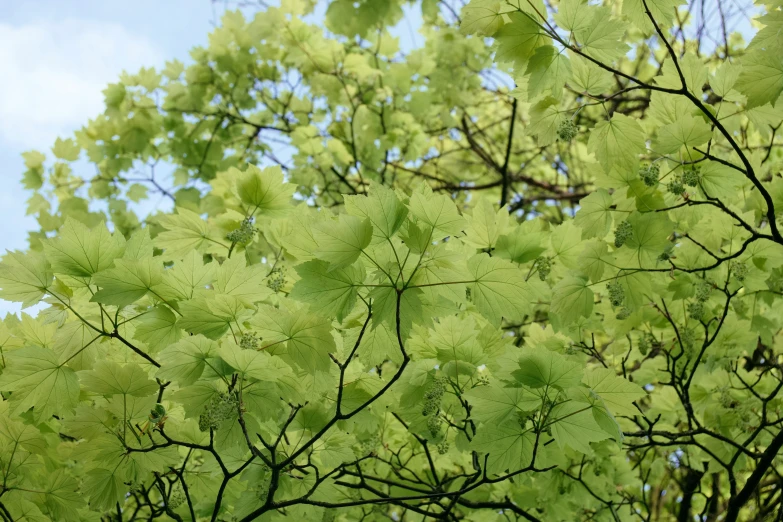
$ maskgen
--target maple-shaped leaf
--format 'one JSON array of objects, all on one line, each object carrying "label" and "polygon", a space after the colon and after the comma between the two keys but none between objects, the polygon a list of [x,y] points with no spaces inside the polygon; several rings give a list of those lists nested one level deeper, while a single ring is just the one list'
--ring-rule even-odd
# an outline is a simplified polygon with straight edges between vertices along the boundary
[{"label": "maple-shaped leaf", "polygon": [[616,375],[613,370],[605,368],[592,368],[585,372],[584,383],[601,397],[609,410],[616,415],[633,415],[638,414],[638,410],[633,406],[633,402],[647,395],[644,389],[638,385]]},{"label": "maple-shaped leaf", "polygon": [[45,256],[39,253],[8,252],[0,263],[0,298],[22,303],[22,307],[26,308],[40,301],[46,293],[53,280],[53,274],[50,266]]},{"label": "maple-shaped leaf", "polygon": [[[178,207],[176,214],[165,215],[158,217],[156,222],[166,230],[157,235],[153,241],[155,246],[164,250],[165,259],[177,260],[192,254],[193,251],[204,252],[216,246],[222,246],[222,239],[216,230],[212,227],[196,213],[183,207]],[[223,246],[227,250],[228,246]]]},{"label": "maple-shaped leaf", "polygon": [[148,373],[138,365],[133,363],[122,365],[109,361],[99,361],[93,370],[80,373],[80,380],[83,386],[88,390],[101,395],[112,395],[119,394],[146,397],[158,391],[158,385],[148,377]]},{"label": "maple-shaped leaf", "polygon": [[262,169],[250,163],[243,174],[235,168],[232,175],[238,178],[236,188],[237,194],[242,202],[249,207],[251,215],[257,211],[263,215],[271,217],[284,215],[293,208],[291,204],[295,186],[284,182],[283,172],[279,166],[269,167]]},{"label": "maple-shaped leaf", "polygon": [[560,321],[565,325],[573,323],[581,317],[590,317],[593,309],[594,295],[586,278],[575,276],[567,276],[558,282],[553,289],[550,312],[557,315]]},{"label": "maple-shaped leaf", "polygon": [[532,464],[535,435],[530,431],[523,428],[516,422],[510,422],[503,425],[483,425],[471,443],[471,448],[483,455],[487,455],[487,473],[493,475],[507,471],[525,468]]},{"label": "maple-shaped leaf", "polygon": [[296,271],[300,278],[294,285],[290,295],[293,298],[310,304],[310,309],[314,312],[322,312],[328,310],[335,314],[336,320],[341,321],[352,309],[356,300],[357,290],[364,280],[365,276],[364,269],[360,266],[351,266],[343,269],[329,270],[329,264],[319,260],[314,260],[297,266]]},{"label": "maple-shaped leaf", "polygon": [[330,332],[330,324],[328,320],[321,316],[300,311],[294,313],[276,309],[265,305],[254,319],[254,323],[263,339],[263,345],[272,353],[286,357],[302,368],[311,372],[327,370],[332,363],[328,355],[336,350],[336,346]]},{"label": "maple-shaped leaf", "polygon": [[519,360],[519,369],[514,371],[513,375],[520,383],[533,388],[552,387],[560,389],[566,389],[579,385],[582,379],[583,371],[580,365],[555,352],[542,348],[525,350]]},{"label": "maple-shaped leaf", "polygon": [[571,401],[557,405],[550,411],[548,419],[551,424],[552,435],[560,447],[568,446],[587,455],[591,452],[589,443],[603,440],[609,438],[609,434],[599,426],[595,419],[590,405],[578,402]]},{"label": "maple-shaped leaf", "polygon": [[137,260],[116,259],[113,268],[96,273],[93,277],[93,281],[100,289],[92,296],[91,301],[117,306],[126,306],[142,298],[150,290],[161,283],[163,279],[163,267],[159,258],[149,257]]},{"label": "maple-shaped leaf", "polygon": [[111,234],[102,222],[92,230],[82,223],[71,218],[67,218],[57,237],[44,242],[44,250],[54,272],[77,277],[89,277],[98,272],[112,267],[114,260],[123,254],[125,247],[125,240],[121,233]]},{"label": "maple-shaped leaf", "polygon": [[461,16],[460,31],[464,34],[475,34],[491,36],[503,25],[503,20],[501,2],[498,0],[471,0],[468,4],[464,5],[461,11]]},{"label": "maple-shaped leaf", "polygon": [[638,154],[645,151],[645,135],[644,131],[636,119],[620,114],[614,114],[611,119],[599,122],[591,131],[588,143],[589,150],[594,153],[599,161],[607,172],[614,168],[620,168],[634,171],[638,160]]},{"label": "maple-shaped leaf", "polygon": [[506,260],[490,257],[486,254],[480,254],[469,258],[468,263],[468,269],[474,279],[470,287],[473,301],[481,314],[494,324],[499,325],[502,319],[511,320],[519,320],[538,300],[538,295],[531,285],[525,281],[523,273],[514,265]]},{"label": "maple-shaped leaf", "polygon": [[183,387],[194,383],[200,378],[210,358],[217,356],[218,348],[217,343],[201,335],[194,335],[183,339],[169,346],[158,355],[157,359],[161,366],[156,375],[159,379],[175,381]]},{"label": "maple-shaped leaf", "polygon": [[373,242],[379,242],[391,239],[404,222],[408,213],[408,209],[399,199],[393,190],[381,185],[373,185],[369,196],[357,195],[344,197],[345,205],[347,213],[356,217],[369,220],[373,231]]},{"label": "maple-shaped leaf", "polygon": [[318,247],[316,253],[319,258],[330,263],[330,269],[342,268],[354,263],[359,257],[372,240],[373,228],[369,218],[362,219],[358,217],[342,214],[335,220],[330,220],[319,222],[314,225],[314,234]]},{"label": "maple-shaped leaf", "polygon": [[71,412],[75,407],[78,401],[80,390],[78,377],[72,369],[59,362],[56,354],[51,350],[35,347],[29,347],[13,351],[5,355],[6,365],[2,375],[0,375],[0,390],[13,392],[11,403],[12,411],[19,415],[33,407],[35,418],[46,419],[57,412],[61,414]]}]

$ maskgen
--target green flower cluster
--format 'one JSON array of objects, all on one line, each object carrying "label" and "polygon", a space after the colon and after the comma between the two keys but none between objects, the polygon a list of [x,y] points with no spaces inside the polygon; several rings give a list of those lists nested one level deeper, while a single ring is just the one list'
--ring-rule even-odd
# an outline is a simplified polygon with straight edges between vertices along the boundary
[{"label": "green flower cluster", "polygon": [[222,422],[230,418],[237,409],[238,399],[233,393],[222,393],[213,397],[207,404],[204,411],[199,417],[199,428],[203,433],[212,429],[217,429]]}]

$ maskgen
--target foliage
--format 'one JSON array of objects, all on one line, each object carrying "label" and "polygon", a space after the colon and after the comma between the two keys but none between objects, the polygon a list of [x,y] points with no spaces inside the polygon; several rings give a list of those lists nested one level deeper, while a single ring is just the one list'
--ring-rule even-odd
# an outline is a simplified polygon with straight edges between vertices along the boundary
[{"label": "foliage", "polygon": [[[0,325],[0,471],[0,513],[7,520],[442,520],[761,521],[782,513],[781,321],[783,278],[781,114],[781,3],[767,0],[761,29],[749,44],[727,30],[726,4],[660,0],[525,2],[474,0],[462,7],[426,0],[412,7],[422,10],[424,46],[402,54],[389,30],[410,7],[394,0],[330,1],[324,29],[305,21],[314,6],[291,0],[248,17],[231,11],[187,66],[171,61],[161,72],[146,68],[106,88],[106,111],[52,148],[54,164],[39,152],[27,152],[24,182],[41,229],[31,234],[29,252],[9,252],[0,263],[0,297],[28,306],[44,303],[37,315],[7,316]],[[174,210],[145,213],[157,197],[170,200]],[[719,15],[711,21],[696,11],[705,4]],[[80,175],[86,158],[96,175]]]}]

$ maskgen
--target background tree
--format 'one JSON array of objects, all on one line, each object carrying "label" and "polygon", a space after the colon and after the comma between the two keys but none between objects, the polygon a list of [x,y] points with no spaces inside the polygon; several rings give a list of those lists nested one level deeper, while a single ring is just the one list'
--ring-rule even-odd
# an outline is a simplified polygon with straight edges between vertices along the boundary
[{"label": "background tree", "polygon": [[[8,253],[0,264],[0,296],[26,305],[48,304],[35,318],[8,316],[1,325],[0,513],[6,520],[244,520],[261,519],[342,520],[783,520],[780,335],[783,249],[778,210],[783,204],[780,149],[783,6],[773,0],[747,9],[763,26],[748,45],[731,27],[748,14],[721,1],[631,0],[614,3],[473,0],[467,5],[422,1],[424,46],[403,55],[388,30],[402,18],[404,4],[387,0],[329,2],[324,28],[304,22],[314,5],[293,0],[250,16],[229,12],[191,62],[125,76],[106,89],[106,110],[69,139],[55,142],[53,165],[39,152],[26,153],[29,208],[41,224],[26,252]],[[173,212],[144,213],[156,197],[172,200]],[[95,172],[85,176],[85,157]]]}]

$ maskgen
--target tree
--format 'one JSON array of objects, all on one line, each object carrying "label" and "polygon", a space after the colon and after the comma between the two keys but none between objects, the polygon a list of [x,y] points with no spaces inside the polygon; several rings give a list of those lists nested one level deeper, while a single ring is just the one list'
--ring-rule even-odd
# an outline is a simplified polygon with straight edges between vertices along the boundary
[{"label": "tree", "polygon": [[[29,208],[40,224],[27,252],[9,252],[0,263],[0,297],[28,305],[46,303],[38,315],[7,316],[0,325],[0,471],[0,512],[5,520],[296,520],[759,521],[783,518],[781,315],[783,284],[781,141],[783,75],[782,4],[769,0],[758,32],[748,45],[730,26],[741,14],[721,2],[662,0],[524,2],[419,3],[426,44],[404,55],[389,32],[406,4],[391,0],[331,1],[324,28],[303,21],[314,5],[292,0],[249,17],[230,11],[188,65],[171,61],[161,72],[146,68],[106,88],[106,110],[68,139],[56,140],[53,164],[39,151],[25,154]],[[173,210],[144,213],[158,197],[171,201]],[[96,175],[83,174],[85,158]]]}]

